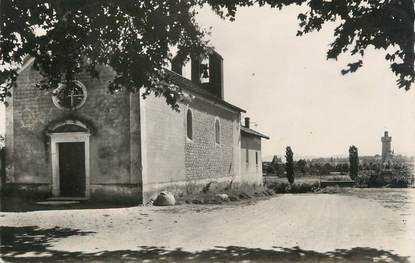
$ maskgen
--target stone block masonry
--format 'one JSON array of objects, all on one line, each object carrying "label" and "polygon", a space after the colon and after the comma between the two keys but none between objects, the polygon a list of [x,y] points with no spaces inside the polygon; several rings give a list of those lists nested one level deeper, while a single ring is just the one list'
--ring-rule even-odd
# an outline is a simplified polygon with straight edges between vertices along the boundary
[{"label": "stone block masonry", "polygon": [[[50,186],[52,182],[52,170],[50,146],[50,140],[47,135],[48,129],[51,125],[67,120],[78,120],[87,125],[91,129],[90,144],[90,181],[92,194],[107,191],[113,193],[118,189],[122,196],[133,195],[135,200],[139,198],[137,187],[139,180],[130,174],[132,159],[130,149],[130,94],[124,91],[114,95],[110,94],[107,88],[108,82],[115,75],[109,68],[100,67],[100,79],[92,79],[85,73],[79,75],[77,79],[87,87],[87,98],[85,104],[77,110],[63,110],[58,108],[53,104],[51,91],[41,91],[33,85],[40,79],[40,75],[29,67],[19,75],[16,86],[13,90],[11,102],[6,109],[7,113],[6,142],[9,154],[8,159],[7,183],[13,188],[25,188],[29,185],[39,185]],[[140,156],[134,156],[137,160]]]}]

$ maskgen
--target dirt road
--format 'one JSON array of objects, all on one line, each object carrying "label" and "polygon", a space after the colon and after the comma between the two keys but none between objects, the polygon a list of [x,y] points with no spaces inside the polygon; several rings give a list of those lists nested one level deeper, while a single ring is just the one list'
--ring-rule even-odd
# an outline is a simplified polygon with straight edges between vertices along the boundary
[{"label": "dirt road", "polygon": [[398,190],[390,189],[355,189],[343,194],[285,194],[251,204],[214,206],[188,205],[167,208],[145,207],[114,209],[88,210],[45,211],[22,213],[0,213],[2,260],[9,261],[26,261],[28,256],[31,260],[47,261],[47,260],[113,262],[121,259],[125,262],[137,260],[191,262],[230,262],[234,261],[271,262],[288,262],[301,260],[307,262],[415,262],[415,189]]}]

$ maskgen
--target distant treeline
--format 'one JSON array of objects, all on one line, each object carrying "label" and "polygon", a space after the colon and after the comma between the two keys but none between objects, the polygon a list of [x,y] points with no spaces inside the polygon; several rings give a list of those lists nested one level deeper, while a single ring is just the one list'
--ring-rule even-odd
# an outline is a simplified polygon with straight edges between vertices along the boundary
[{"label": "distant treeline", "polygon": [[[302,159],[294,161],[294,171],[296,176],[321,175],[327,175],[331,173],[337,173],[345,175],[349,173],[349,158],[315,158],[310,160]],[[381,168],[381,158],[378,154],[374,156],[363,156],[359,157],[359,171],[364,173],[369,172],[373,172],[377,173]],[[285,175],[285,162],[280,158],[275,155],[271,162],[263,162],[263,174],[279,176],[281,177]],[[401,155],[396,155],[394,158],[394,167],[391,168],[402,170],[402,167],[411,166],[414,162],[414,158]]]}]

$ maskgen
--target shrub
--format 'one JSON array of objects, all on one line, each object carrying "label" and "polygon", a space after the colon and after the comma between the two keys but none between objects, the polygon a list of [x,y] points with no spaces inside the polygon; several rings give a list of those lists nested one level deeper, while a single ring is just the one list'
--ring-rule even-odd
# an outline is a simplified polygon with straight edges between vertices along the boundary
[{"label": "shrub", "polygon": [[399,178],[395,178],[391,183],[391,187],[400,188],[407,188],[409,185],[409,180],[407,178],[403,177]]},{"label": "shrub", "polygon": [[309,183],[290,184],[282,182],[277,182],[269,186],[269,188],[273,189],[275,193],[304,193],[315,192],[319,190],[319,182]]},{"label": "shrub", "polygon": [[276,182],[271,184],[270,183],[269,188],[274,190],[275,193],[285,193],[286,191],[287,186],[289,186],[289,184],[284,182]]},{"label": "shrub", "polygon": [[369,186],[370,178],[370,176],[366,175],[362,175],[357,177],[356,177],[354,181],[355,181],[356,186],[362,187],[366,187]]}]

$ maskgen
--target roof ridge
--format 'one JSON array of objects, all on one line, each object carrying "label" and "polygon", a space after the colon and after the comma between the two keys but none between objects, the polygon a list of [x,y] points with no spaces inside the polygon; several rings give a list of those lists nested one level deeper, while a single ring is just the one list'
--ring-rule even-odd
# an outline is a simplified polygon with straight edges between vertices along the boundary
[{"label": "roof ridge", "polygon": [[266,135],[254,130],[250,128],[244,127],[246,126],[241,125],[241,131],[245,132],[249,134],[253,135],[267,139],[270,139],[270,137]]},{"label": "roof ridge", "polygon": [[[170,80],[178,82],[182,81],[184,83],[175,83],[183,88],[199,94],[200,95],[217,102],[222,104],[224,106],[231,108],[240,112],[246,112],[246,110],[240,108],[220,98],[215,96],[199,85],[179,74],[169,69],[165,69],[167,74],[167,78],[170,77],[174,78]],[[184,85],[183,87],[181,86]]]}]

